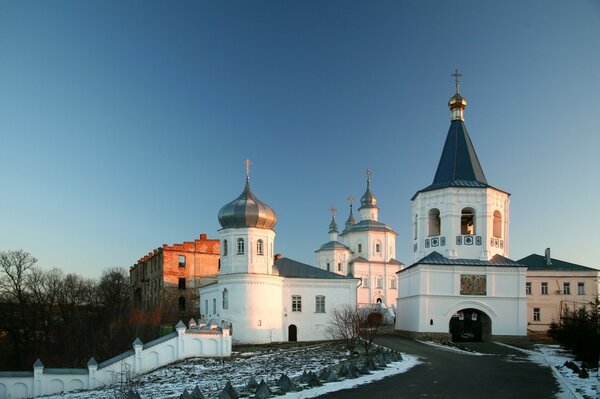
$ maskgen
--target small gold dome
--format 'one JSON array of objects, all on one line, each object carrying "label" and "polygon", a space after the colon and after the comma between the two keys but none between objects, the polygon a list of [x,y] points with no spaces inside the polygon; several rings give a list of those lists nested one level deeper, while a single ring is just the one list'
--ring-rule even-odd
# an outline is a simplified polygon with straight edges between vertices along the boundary
[{"label": "small gold dome", "polygon": [[456,108],[460,108],[463,109],[466,107],[467,103],[466,99],[463,97],[457,92],[453,97],[449,100],[448,105],[451,110]]}]

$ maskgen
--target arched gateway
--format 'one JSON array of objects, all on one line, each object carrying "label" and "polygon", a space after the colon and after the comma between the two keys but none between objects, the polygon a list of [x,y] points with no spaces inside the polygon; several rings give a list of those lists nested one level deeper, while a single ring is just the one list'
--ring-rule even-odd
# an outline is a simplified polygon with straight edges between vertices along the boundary
[{"label": "arched gateway", "polygon": [[458,342],[490,341],[491,336],[491,319],[487,314],[479,310],[471,308],[467,308],[458,311],[450,318],[449,325],[449,331],[452,336],[452,342]]}]

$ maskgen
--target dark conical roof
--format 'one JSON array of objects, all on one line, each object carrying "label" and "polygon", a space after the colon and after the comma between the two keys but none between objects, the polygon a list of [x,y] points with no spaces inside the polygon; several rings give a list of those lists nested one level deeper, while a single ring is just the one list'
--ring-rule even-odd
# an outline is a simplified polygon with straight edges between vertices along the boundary
[{"label": "dark conical roof", "polygon": [[338,226],[335,220],[334,216],[332,216],[332,218],[331,222],[329,226],[329,231],[327,232],[331,233],[335,232],[336,234],[338,231]]},{"label": "dark conical roof", "polygon": [[255,196],[250,189],[249,179],[247,179],[244,191],[235,199],[221,208],[218,215],[219,222],[223,229],[230,228],[246,228],[251,227],[269,229],[273,229],[277,221],[277,218],[274,210]]},{"label": "dark conical roof", "polygon": [[433,184],[450,184],[456,181],[465,181],[476,182],[487,186],[487,181],[466,128],[463,120],[453,120],[450,127],[442,154],[436,173]]},{"label": "dark conical roof", "polygon": [[434,179],[433,183],[419,192],[428,191],[449,187],[490,187],[487,181],[470,138],[463,120],[452,120]]}]

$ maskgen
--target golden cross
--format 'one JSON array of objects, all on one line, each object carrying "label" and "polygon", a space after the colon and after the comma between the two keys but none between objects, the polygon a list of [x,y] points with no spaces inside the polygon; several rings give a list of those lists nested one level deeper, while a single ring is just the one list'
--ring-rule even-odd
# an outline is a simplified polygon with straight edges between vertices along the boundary
[{"label": "golden cross", "polygon": [[244,161],[246,172],[246,179],[249,179],[250,171],[251,160],[247,159]]},{"label": "golden cross", "polygon": [[350,194],[347,198],[347,199],[351,206],[352,206],[353,200],[354,202],[354,197],[351,195]]},{"label": "golden cross", "polygon": [[332,214],[333,218],[334,217],[337,210],[332,204],[330,209],[329,207],[329,210]]},{"label": "golden cross", "polygon": [[450,75],[452,76],[456,79],[455,80],[456,93],[459,93],[460,84],[459,79],[459,77],[463,76],[456,68],[455,71],[453,74]]}]

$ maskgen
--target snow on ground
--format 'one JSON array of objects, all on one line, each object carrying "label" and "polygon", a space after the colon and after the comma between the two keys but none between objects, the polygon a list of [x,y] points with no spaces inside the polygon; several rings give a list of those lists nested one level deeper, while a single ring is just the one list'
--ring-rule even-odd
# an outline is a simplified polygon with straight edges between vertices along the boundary
[{"label": "snow on ground", "polygon": [[[240,394],[250,395],[244,388],[252,376],[258,383],[262,378],[271,385],[283,374],[287,374],[290,378],[299,377],[305,370],[317,373],[324,368],[334,366],[348,359],[349,353],[336,343],[324,343],[289,347],[253,347],[251,352],[237,352],[229,359],[216,359],[196,358],[172,364],[144,375],[133,377],[129,382],[140,394],[143,399],[163,399],[178,398],[185,389],[191,392],[197,384],[207,398],[218,396],[228,380]],[[349,388],[381,379],[387,376],[404,372],[419,363],[415,356],[402,354],[402,360],[388,365],[385,369],[374,371],[370,374],[351,379],[325,384],[324,386],[286,394],[284,398],[295,399],[309,398],[333,391]],[[117,390],[117,386],[107,386],[100,389],[59,394],[45,397],[49,399],[115,399]]]},{"label": "snow on ground", "polygon": [[421,341],[419,340],[418,342],[444,350],[461,353],[461,354],[477,356],[484,356],[487,354],[484,354],[477,352],[463,349],[463,348],[447,345],[431,341]]},{"label": "snow on ground", "polygon": [[510,347],[527,353],[531,361],[544,366],[550,367],[564,391],[560,398],[574,398],[597,399],[600,395],[598,369],[588,369],[589,378],[581,378],[569,368],[564,365],[566,361],[572,361],[581,367],[581,362],[574,360],[574,356],[568,351],[560,347],[560,345],[545,345],[537,344],[534,350],[527,350],[510,346]]}]

